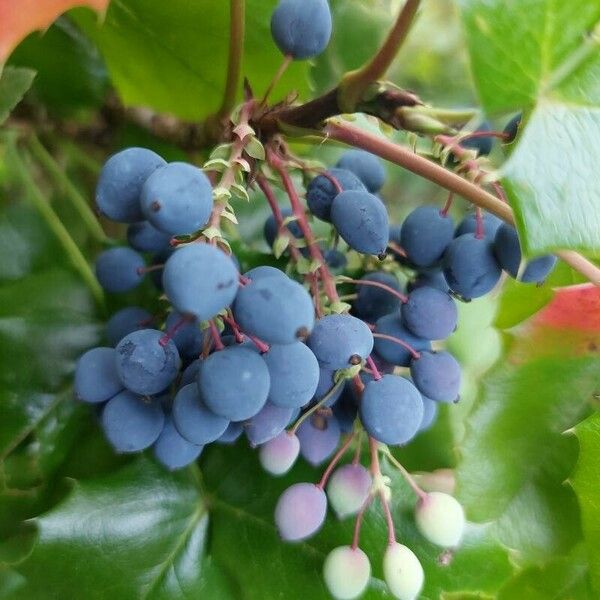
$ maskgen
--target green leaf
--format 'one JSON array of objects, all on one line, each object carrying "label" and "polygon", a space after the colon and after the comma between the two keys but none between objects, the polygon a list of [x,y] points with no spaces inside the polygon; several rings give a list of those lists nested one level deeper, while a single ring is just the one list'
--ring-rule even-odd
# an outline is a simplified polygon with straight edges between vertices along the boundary
[{"label": "green leaf", "polygon": [[503,329],[508,329],[517,325],[533,315],[547,304],[552,298],[554,294],[551,285],[546,285],[538,286],[534,284],[524,284],[509,278],[503,285],[496,317],[495,322],[496,327]]},{"label": "green leaf", "polygon": [[63,16],[56,20],[54,24],[42,35],[36,32],[27,37],[11,55],[10,64],[28,67],[36,70],[38,74],[32,86],[32,96],[46,106],[54,113],[63,114],[78,108],[99,106],[102,102],[108,86],[107,73],[97,49],[69,18]]},{"label": "green leaf", "polygon": [[33,82],[36,72],[30,69],[11,67],[9,66],[0,71],[0,125],[5,121],[14,107],[18,104]]},{"label": "green leaf", "polygon": [[38,530],[38,541],[31,555],[17,569],[27,578],[26,597],[45,597],[49,589],[57,597],[70,597],[74,588],[85,598],[106,598],[109,589],[112,598],[174,599],[197,597],[205,590],[201,563],[208,522],[206,510],[200,499],[193,467],[172,475],[150,460],[141,457],[129,465],[105,477],[76,483],[70,496],[51,511],[35,519]]},{"label": "green leaf", "polygon": [[[460,0],[473,74],[483,106],[489,113],[514,111],[534,105],[540,97],[558,97],[571,104],[596,104],[600,102],[600,88],[597,75],[600,68],[600,54],[591,34],[600,22],[600,4],[595,0],[573,0],[567,3],[552,0]],[[558,147],[566,140],[561,139]]]},{"label": "green leaf", "polygon": [[570,598],[580,600],[592,600],[594,596],[590,588],[588,574],[588,567],[579,547],[570,556],[562,558],[555,558],[544,565],[531,567],[520,572],[503,586],[498,596],[498,600],[561,600],[565,598]]},{"label": "green leaf", "polygon": [[[354,519],[339,521],[330,513],[323,529],[313,538],[296,544],[286,544],[280,540],[273,523],[273,513],[277,499],[285,488],[297,481],[317,481],[321,473],[300,461],[289,474],[282,478],[273,478],[260,469],[256,453],[241,443],[233,447],[213,446],[207,449],[201,463],[212,522],[210,553],[215,562],[231,575],[248,600],[284,597],[288,600],[330,600],[322,579],[323,561],[328,552],[338,545],[351,543]],[[422,598],[439,598],[442,592],[466,590],[480,592],[494,592],[511,572],[506,552],[489,534],[489,528],[484,526],[470,526],[463,547],[457,551],[450,565],[442,568],[437,561],[441,551],[424,540],[416,530],[413,515],[415,497],[397,471],[383,461],[382,468],[392,478],[393,498],[393,513],[398,539],[412,548],[423,564],[426,574],[426,582]],[[389,598],[382,577],[381,563],[387,540],[385,521],[380,507],[376,504],[367,512],[361,532],[360,546],[370,558],[374,574],[369,589],[364,597],[369,600]],[[265,577],[265,565],[269,565],[268,577]]]},{"label": "green leaf", "polygon": [[[105,60],[113,82],[124,102],[129,105],[143,105],[187,119],[200,119],[215,111],[221,104],[227,69],[227,52],[229,33],[229,3],[210,0],[161,2],[157,0],[112,0],[102,25],[89,11],[74,11],[76,20],[97,43]],[[270,37],[270,20],[273,3],[256,0],[246,2],[246,41],[242,71],[258,97],[265,90],[283,59]],[[297,90],[303,96],[308,92],[307,62],[296,61],[287,71],[275,89],[273,98],[278,98],[292,90]]]},{"label": "green leaf", "polygon": [[568,550],[576,540],[579,530],[574,497],[563,483],[575,460],[574,447],[562,433],[575,424],[588,409],[588,402],[597,385],[597,358],[569,358],[563,355],[531,359],[516,365],[501,365],[485,379],[483,392],[467,422],[467,432],[461,447],[462,458],[457,471],[459,497],[465,506],[468,516],[478,522],[497,519],[497,535],[508,545],[519,550],[522,560],[536,560],[549,554]]},{"label": "green leaf", "polygon": [[600,555],[597,551],[600,547],[600,507],[598,503],[598,466],[600,462],[600,413],[596,413],[575,427],[575,433],[579,441],[580,448],[579,457],[575,471],[570,480],[578,499],[582,515],[582,526],[592,580],[597,594],[600,593]]},{"label": "green leaf", "polygon": [[461,4],[475,81],[484,108],[490,113],[534,109],[508,162],[501,172],[516,214],[522,244],[526,255],[537,255],[561,248],[571,248],[593,253],[600,249],[597,233],[600,223],[600,183],[596,175],[600,154],[597,142],[600,131],[600,88],[598,74],[600,70],[600,2],[585,0],[562,3],[551,0],[462,0]]},{"label": "green leaf", "polygon": [[572,248],[590,252],[600,251],[600,241],[597,233],[600,228],[600,180],[596,175],[600,157],[600,108],[577,107],[545,102],[537,106],[530,119],[515,150],[502,170],[503,180],[518,222],[520,238],[525,253],[529,255],[543,254],[558,248]]}]

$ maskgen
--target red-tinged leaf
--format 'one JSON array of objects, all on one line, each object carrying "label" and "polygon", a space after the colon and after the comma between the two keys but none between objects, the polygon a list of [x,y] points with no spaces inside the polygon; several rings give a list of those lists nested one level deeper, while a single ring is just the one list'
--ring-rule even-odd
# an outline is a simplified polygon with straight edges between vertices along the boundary
[{"label": "red-tinged leaf", "polygon": [[17,45],[30,33],[37,30],[43,30],[50,26],[54,20],[64,12],[75,6],[85,6],[102,13],[107,7],[110,0],[21,0],[17,3],[13,0],[0,0],[0,64],[4,62]]},{"label": "red-tinged leaf", "polygon": [[553,299],[536,317],[536,324],[561,329],[568,329],[589,332],[600,332],[600,288],[589,284],[576,286],[558,290]]}]

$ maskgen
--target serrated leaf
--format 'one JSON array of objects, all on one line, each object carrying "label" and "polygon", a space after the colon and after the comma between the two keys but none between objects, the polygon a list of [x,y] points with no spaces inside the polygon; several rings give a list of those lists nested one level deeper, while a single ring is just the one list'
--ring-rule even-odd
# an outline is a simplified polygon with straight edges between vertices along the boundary
[{"label": "serrated leaf", "polygon": [[[457,468],[458,491],[469,517],[479,522],[497,519],[496,533],[506,544],[518,549],[524,559],[539,559],[557,551],[568,550],[576,540],[578,526],[573,494],[563,484],[575,457],[573,445],[562,433],[574,425],[588,409],[588,402],[597,385],[597,360],[592,357],[569,358],[562,353],[557,356],[521,359],[517,365],[502,364],[484,380],[483,392],[467,422],[467,431],[461,446],[462,458]],[[527,517],[531,509],[536,515],[535,520]]]},{"label": "serrated leaf", "polygon": [[575,427],[575,432],[580,446],[578,462],[570,481],[577,496],[582,515],[582,525],[585,545],[590,568],[590,572],[596,593],[600,594],[600,556],[598,552],[600,545],[600,507],[598,503],[598,466],[600,462],[600,413],[597,412],[586,420]]},{"label": "serrated leaf", "polygon": [[245,152],[251,157],[261,161],[265,159],[265,151],[264,147],[260,141],[255,137],[254,137],[248,141],[245,146]]},{"label": "serrated leaf", "polygon": [[7,119],[10,113],[20,101],[32,84],[37,72],[30,69],[13,67],[9,66],[0,71],[0,126]]},{"label": "serrated leaf", "polygon": [[75,6],[87,6],[99,12],[104,11],[110,0],[24,0],[19,3],[15,3],[8,0],[0,0],[0,64],[3,63],[20,41],[33,31],[47,29],[55,19],[64,12]]},{"label": "serrated leaf", "polygon": [[[108,588],[114,598],[170,599],[196,597],[203,588],[201,563],[208,521],[206,510],[200,499],[193,468],[173,474],[166,471],[151,460],[140,457],[131,464],[108,476],[76,483],[69,497],[53,509],[34,520],[39,532],[38,541],[32,553],[17,569],[27,578],[26,597],[43,597],[50,588],[56,596],[69,597],[75,585],[79,594],[91,599],[104,598]],[[125,568],[128,576],[122,576]]]},{"label": "serrated leaf", "polygon": [[280,258],[283,254],[289,245],[290,244],[290,240],[289,236],[284,234],[285,235],[278,235],[275,240],[273,244],[273,253],[276,258]]},{"label": "serrated leaf", "polygon": [[[113,83],[126,105],[142,105],[189,120],[201,119],[219,109],[226,78],[229,32],[229,3],[206,0],[191,2],[180,0],[164,3],[141,0],[111,0],[105,20],[100,24],[88,14],[77,13],[76,20],[95,41],[106,61]],[[259,0],[247,0],[246,5],[246,32],[243,73],[258,95],[267,88],[282,59],[270,35],[270,19],[273,5]],[[285,94],[292,88],[304,96],[309,90],[307,74],[309,67],[307,61],[294,61],[274,90],[274,96]],[[242,88],[241,84],[237,96],[241,100]]]},{"label": "serrated leaf", "polygon": [[600,251],[600,181],[596,175],[597,167],[600,162],[600,108],[567,106],[554,103],[545,102],[538,105],[528,122],[515,149],[506,165],[502,168],[502,180],[506,189],[518,223],[520,239],[525,252],[530,255],[538,255],[560,248],[573,248],[588,252]]},{"label": "serrated leaf", "polygon": [[542,0],[460,0],[462,16],[465,27],[474,77],[483,105],[489,112],[514,111],[534,105],[540,97],[559,97],[568,103],[593,105],[600,102],[600,89],[597,84],[597,71],[600,66],[600,54],[591,34],[600,21],[600,3],[594,0],[574,0],[568,3]]}]

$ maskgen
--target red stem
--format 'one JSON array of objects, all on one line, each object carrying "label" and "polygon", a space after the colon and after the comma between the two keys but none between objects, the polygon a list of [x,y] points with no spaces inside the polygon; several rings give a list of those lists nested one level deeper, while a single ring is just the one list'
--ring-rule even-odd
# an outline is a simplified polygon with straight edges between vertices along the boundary
[{"label": "red stem", "polygon": [[245,334],[255,345],[261,354],[263,354],[269,351],[270,347],[268,344],[256,337],[248,334]]},{"label": "red stem", "polygon": [[232,314],[230,309],[228,309],[228,315],[221,315],[222,320],[226,323],[232,328],[236,342],[237,343],[243,343],[244,337],[239,327]]},{"label": "red stem", "polygon": [[170,329],[166,331],[164,335],[160,338],[159,343],[162,347],[166,346],[180,328],[186,324],[194,320],[192,316],[185,315],[180,318]]},{"label": "red stem", "polygon": [[368,365],[372,372],[374,380],[379,381],[382,377],[382,376],[377,368],[377,367],[371,355],[369,355],[366,361]]},{"label": "red stem", "polygon": [[414,359],[419,359],[422,355],[411,346],[411,345],[396,337],[385,334],[373,332],[373,337],[379,338],[394,342],[402,346],[408,350]]},{"label": "red stem", "polygon": [[365,500],[356,518],[353,537],[352,546],[351,545],[352,550],[356,550],[359,544],[360,532],[362,521],[365,513],[367,509],[373,500],[373,496],[370,494]]},{"label": "red stem", "polygon": [[352,433],[336,453],[333,457],[328,466],[324,472],[321,479],[317,485],[322,491],[326,485],[329,478],[333,470],[339,462],[347,450],[354,438],[356,434]]},{"label": "red stem", "polygon": [[358,285],[362,285],[374,287],[382,289],[395,296],[403,303],[408,303],[408,297],[400,292],[385,284],[377,281],[366,280],[362,279],[357,280],[348,277],[344,277],[342,282],[347,282],[352,283]]},{"label": "red stem", "polygon": [[144,267],[139,267],[136,271],[138,275],[140,275],[145,274],[163,269],[165,266],[163,262],[162,264],[158,264]]},{"label": "red stem", "polygon": [[484,229],[483,218],[481,208],[476,207],[476,212],[475,216],[476,220],[476,228],[475,237],[478,239],[484,239]]},{"label": "red stem", "polygon": [[448,195],[448,197],[444,206],[440,212],[441,216],[446,217],[447,217],[449,211],[453,203],[454,197],[454,193],[450,191]]},{"label": "red stem", "polygon": [[[379,492],[380,499],[384,512],[388,529],[388,541],[389,545],[395,544],[396,540],[393,520],[387,499],[383,490]],[[369,444],[371,456],[371,471],[374,480],[381,478],[381,471],[379,462],[378,447],[378,442],[371,437],[369,437]]]},{"label": "red stem", "polygon": [[213,320],[209,320],[209,327],[211,334],[212,339],[216,350],[219,351],[223,350],[225,347],[221,339],[218,329]]},{"label": "red stem", "polygon": [[333,278],[327,267],[322,254],[306,218],[305,212],[293,183],[286,169],[285,164],[276,154],[271,148],[267,148],[267,154],[268,160],[271,165],[278,173],[282,181],[285,190],[290,200],[292,210],[298,221],[299,226],[306,241],[311,257],[321,265],[319,269],[325,292],[331,302],[338,302],[339,299]]}]

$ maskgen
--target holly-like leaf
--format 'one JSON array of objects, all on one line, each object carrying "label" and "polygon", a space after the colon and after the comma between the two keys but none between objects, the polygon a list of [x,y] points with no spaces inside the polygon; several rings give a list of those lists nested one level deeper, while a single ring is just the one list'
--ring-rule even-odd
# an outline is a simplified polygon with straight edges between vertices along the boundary
[{"label": "holly-like leaf", "polygon": [[30,87],[36,74],[33,70],[25,68],[6,67],[0,74],[0,125],[6,120],[12,110],[19,102]]},{"label": "holly-like leaf", "polygon": [[598,466],[600,462],[600,413],[596,413],[575,427],[575,431],[580,447],[579,457],[575,471],[571,479],[571,483],[576,493],[581,508],[583,533],[592,580],[597,594],[600,593],[600,556],[598,552],[600,545],[600,506],[598,502]]},{"label": "holly-like leaf", "polygon": [[[460,497],[470,517],[477,521],[498,520],[498,536],[508,544],[519,549],[525,558],[534,559],[571,546],[576,539],[578,528],[574,498],[562,484],[575,460],[574,447],[562,433],[574,425],[588,409],[589,400],[597,388],[597,359],[593,357],[568,358],[564,356],[533,358],[522,364],[501,366],[484,382],[484,391],[467,423],[467,432],[462,447],[462,457],[457,470]],[[532,510],[537,518],[527,517]]]},{"label": "holly-like leaf", "polygon": [[0,0],[0,64],[3,63],[20,41],[33,31],[46,29],[60,15],[74,6],[86,6],[100,12],[105,10],[110,0],[23,0],[16,2],[9,0]]},{"label": "holly-like leaf", "polygon": [[49,589],[58,597],[69,597],[73,589],[86,598],[95,599],[105,598],[107,593],[116,598],[170,599],[200,597],[206,590],[201,566],[208,522],[206,508],[200,497],[194,468],[171,474],[149,459],[140,457],[129,465],[105,477],[74,483],[74,489],[67,499],[34,521],[38,529],[38,541],[32,553],[17,569],[27,578],[26,597],[44,597]]},{"label": "holly-like leaf", "polygon": [[600,147],[597,141],[600,137],[600,106],[574,106],[545,101],[539,103],[531,116],[513,153],[502,171],[504,183],[517,220],[522,245],[525,253],[531,255],[543,254],[558,248],[571,248],[589,252],[598,252],[600,248],[598,233],[600,229],[600,181],[596,175],[600,157]]},{"label": "holly-like leaf", "polygon": [[[226,78],[229,34],[229,3],[210,0],[160,2],[156,0],[112,0],[106,18],[100,26],[91,15],[77,12],[77,21],[97,43],[104,57],[113,82],[124,102],[130,105],[143,105],[187,119],[199,119],[213,112],[219,107]],[[271,40],[270,21],[273,4],[259,0],[247,0],[246,5],[246,37],[244,55],[243,73],[258,96],[266,89],[283,58]],[[304,95],[308,90],[307,63],[296,61],[288,70],[274,90],[273,98],[278,98],[293,89]]]},{"label": "holly-like leaf", "polygon": [[527,254],[534,255],[565,247],[596,253],[600,248],[597,233],[600,223],[600,183],[595,175],[600,154],[596,141],[600,133],[600,87],[598,83],[600,60],[598,37],[600,30],[600,2],[585,0],[562,3],[551,0],[460,0],[475,81],[484,109],[492,113],[534,109],[503,172],[503,180],[516,215],[522,244]]},{"label": "holly-like leaf", "polygon": [[555,558],[541,567],[537,566],[524,569],[507,582],[499,592],[498,600],[559,600],[563,598],[571,598],[579,600],[593,600],[594,596],[590,586],[588,567],[580,547],[576,548],[572,554],[567,557]]},{"label": "holly-like leaf", "polygon": [[558,96],[569,103],[588,104],[600,102],[597,73],[600,66],[600,54],[597,50],[595,36],[600,19],[600,3],[588,0],[574,0],[567,3],[547,0],[460,0],[474,78],[483,105],[488,112],[507,112],[521,109],[534,105],[540,97]]}]

